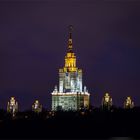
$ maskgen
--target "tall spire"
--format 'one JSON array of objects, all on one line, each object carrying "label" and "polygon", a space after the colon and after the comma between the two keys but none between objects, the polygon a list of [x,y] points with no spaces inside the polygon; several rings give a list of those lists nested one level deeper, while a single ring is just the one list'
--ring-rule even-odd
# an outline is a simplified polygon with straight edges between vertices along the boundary
[{"label": "tall spire", "polygon": [[73,26],[71,25],[68,26],[69,31],[69,35],[68,46],[68,51],[71,52],[72,52],[73,47],[72,46],[72,36]]},{"label": "tall spire", "polygon": [[64,69],[68,71],[76,71],[77,70],[76,63],[76,57],[73,51],[72,40],[72,34],[73,26],[71,25],[68,26],[69,32],[68,47],[68,51],[65,57],[65,65]]}]

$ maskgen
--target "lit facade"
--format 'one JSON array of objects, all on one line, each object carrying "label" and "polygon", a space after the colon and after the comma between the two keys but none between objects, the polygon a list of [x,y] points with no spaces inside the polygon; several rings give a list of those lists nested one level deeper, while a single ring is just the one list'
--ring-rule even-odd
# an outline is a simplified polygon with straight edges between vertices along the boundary
[{"label": "lit facade", "polygon": [[14,117],[17,111],[18,113],[18,103],[15,99],[15,97],[11,97],[11,98],[7,105],[7,112],[11,113]]},{"label": "lit facade", "polygon": [[102,99],[102,108],[104,109],[108,109],[109,110],[112,106],[112,99],[109,94],[110,93],[105,93],[104,97]]},{"label": "lit facade", "polygon": [[134,107],[134,103],[131,98],[132,97],[127,97],[124,103],[124,108],[126,109],[130,109]]},{"label": "lit facade", "polygon": [[89,106],[89,99],[90,95],[87,90],[85,86],[83,91],[82,82],[82,70],[77,67],[76,64],[76,57],[74,51],[73,53],[72,38],[72,26],[70,26],[69,38],[68,43],[68,50],[65,57],[65,64],[63,68],[59,69],[59,88],[58,90],[56,85],[55,88],[53,92],[52,93],[52,110],[77,110],[81,108],[81,107],[85,107],[88,108]]},{"label": "lit facade", "polygon": [[37,112],[38,113],[42,111],[42,106],[39,102],[38,100],[35,100],[34,104],[32,106],[32,111]]}]

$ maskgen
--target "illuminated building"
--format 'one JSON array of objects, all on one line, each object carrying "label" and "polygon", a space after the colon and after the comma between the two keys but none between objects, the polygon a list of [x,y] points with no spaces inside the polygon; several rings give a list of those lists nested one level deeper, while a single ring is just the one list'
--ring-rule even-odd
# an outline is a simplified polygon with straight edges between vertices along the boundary
[{"label": "illuminated building", "polygon": [[38,100],[35,100],[34,104],[32,106],[32,111],[37,112],[38,113],[42,111],[42,106],[39,102]]},{"label": "illuminated building", "polygon": [[104,97],[102,99],[102,108],[104,109],[108,109],[109,110],[112,106],[112,99],[109,94],[110,93],[105,93]]},{"label": "illuminated building", "polygon": [[15,99],[15,97],[11,97],[11,98],[7,105],[7,112],[11,113],[14,117],[17,111],[18,113],[18,103]]},{"label": "illuminated building", "polygon": [[62,110],[66,111],[71,110],[75,111],[80,109],[81,107],[86,108],[90,107],[89,106],[89,101],[90,95],[87,90],[85,86],[83,90],[82,83],[82,70],[77,67],[76,64],[76,57],[74,51],[73,53],[72,35],[72,26],[69,26],[69,34],[68,45],[68,49],[65,58],[65,64],[63,68],[59,69],[59,88],[58,90],[56,85],[52,94],[52,110]]},{"label": "illuminated building", "polygon": [[124,108],[126,109],[130,109],[134,107],[134,103],[131,98],[132,97],[127,97],[124,103]]}]

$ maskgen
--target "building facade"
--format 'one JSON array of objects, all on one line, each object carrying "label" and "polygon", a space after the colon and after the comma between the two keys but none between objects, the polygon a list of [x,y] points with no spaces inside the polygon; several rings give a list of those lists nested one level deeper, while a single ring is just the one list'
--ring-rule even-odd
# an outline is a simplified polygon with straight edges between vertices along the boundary
[{"label": "building facade", "polygon": [[52,94],[52,110],[77,110],[81,108],[82,107],[88,108],[89,107],[89,103],[90,95],[87,90],[85,86],[83,90],[82,81],[82,70],[77,67],[76,64],[76,56],[74,52],[73,53],[72,35],[72,25],[71,27],[70,25],[69,30],[68,49],[65,58],[65,63],[64,67],[59,69],[59,90],[56,85]]}]

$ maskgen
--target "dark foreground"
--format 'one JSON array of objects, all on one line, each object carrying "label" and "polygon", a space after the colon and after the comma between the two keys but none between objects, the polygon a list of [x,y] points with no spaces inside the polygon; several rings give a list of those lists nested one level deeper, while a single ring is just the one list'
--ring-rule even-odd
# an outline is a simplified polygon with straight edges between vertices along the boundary
[{"label": "dark foreground", "polygon": [[1,118],[0,123],[0,138],[49,138],[53,139],[58,138],[64,139],[62,138],[78,138],[82,139],[93,138],[104,138],[104,137],[108,138],[114,136],[128,136],[133,138],[138,137],[140,136],[140,109],[134,108],[136,109],[131,110],[127,110],[119,109],[112,111],[102,111],[98,109],[95,109],[91,111],[69,112],[59,112],[55,113],[49,112],[43,112],[39,114],[38,114],[31,112],[26,112],[18,113],[15,118],[12,118],[9,113],[8,115],[3,112],[0,113],[2,114],[0,117]]}]

